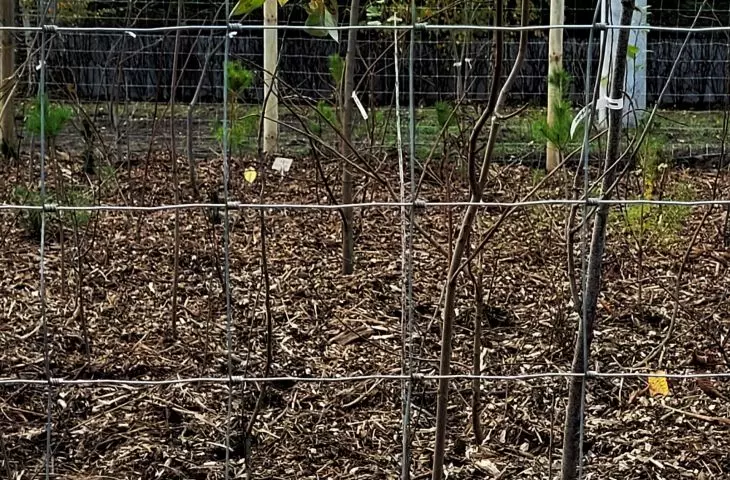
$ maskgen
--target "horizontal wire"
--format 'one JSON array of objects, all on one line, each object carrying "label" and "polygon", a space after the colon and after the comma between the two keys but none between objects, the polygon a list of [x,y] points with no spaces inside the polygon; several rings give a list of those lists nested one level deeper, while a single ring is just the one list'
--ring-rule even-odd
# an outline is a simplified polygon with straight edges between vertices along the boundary
[{"label": "horizontal wire", "polygon": [[153,380],[93,379],[70,379],[60,378],[42,379],[0,378],[0,385],[44,385],[49,384],[65,386],[164,386],[197,383],[217,384],[240,383],[268,383],[281,382],[326,383],[357,382],[374,380],[393,381],[413,380],[434,381],[442,379],[458,380],[505,381],[524,381],[529,380],[582,377],[589,378],[664,378],[669,379],[730,378],[730,372],[718,373],[696,373],[688,374],[620,372],[605,372],[590,371],[586,373],[556,372],[510,375],[478,375],[460,374],[442,375],[428,374],[396,375],[382,374],[360,375],[333,377],[302,377],[290,376],[268,377],[250,377],[238,376],[226,377],[199,377]]},{"label": "horizontal wire", "polygon": [[659,200],[637,199],[590,199],[586,200],[560,199],[553,199],[513,202],[372,202],[342,204],[269,204],[231,202],[227,204],[217,203],[193,203],[146,206],[106,205],[62,205],[52,204],[38,205],[0,204],[0,210],[59,211],[105,211],[154,212],[176,210],[203,209],[222,209],[237,210],[250,209],[259,210],[263,209],[272,210],[336,210],[344,208],[398,208],[411,206],[415,208],[443,208],[476,206],[482,208],[500,208],[544,206],[562,206],[585,205],[593,206],[604,205],[649,205],[697,207],[704,206],[730,206],[730,199],[706,200]]},{"label": "horizontal wire", "polygon": [[595,28],[601,30],[640,30],[648,32],[698,33],[725,32],[730,31],[730,26],[694,27],[677,27],[642,25],[570,24],[514,26],[475,25],[458,24],[454,25],[421,23],[405,25],[394,25],[390,24],[349,26],[345,25],[329,27],[321,26],[293,25],[270,25],[256,24],[246,25],[235,23],[213,25],[209,24],[151,27],[110,27],[106,26],[90,27],[47,25],[42,27],[34,26],[0,26],[0,31],[33,32],[44,30],[48,33],[82,33],[87,32],[133,34],[156,33],[166,33],[182,31],[254,31],[267,29],[311,31],[318,30],[325,31],[372,30],[380,31],[399,30],[403,31],[414,30],[426,30],[441,31],[445,30],[462,31],[481,31],[485,32],[502,31],[510,32],[551,30],[555,29],[570,30],[589,30]]}]

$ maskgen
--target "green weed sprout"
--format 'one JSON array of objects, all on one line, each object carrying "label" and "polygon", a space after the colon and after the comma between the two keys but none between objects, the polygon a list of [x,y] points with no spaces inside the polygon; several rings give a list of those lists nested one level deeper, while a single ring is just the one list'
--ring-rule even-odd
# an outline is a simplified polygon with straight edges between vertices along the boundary
[{"label": "green weed sprout", "polygon": [[[251,139],[257,137],[260,121],[260,107],[245,107],[240,104],[247,92],[254,84],[255,76],[253,72],[237,62],[228,61],[225,66],[229,80],[228,90],[231,98],[231,119],[228,128],[228,148],[237,150],[242,155]],[[222,144],[224,139],[224,130],[222,122],[214,129],[214,137]]]},{"label": "green weed sprout", "polygon": [[32,133],[39,136],[41,135],[41,105],[43,105],[45,110],[45,133],[47,137],[52,140],[56,138],[65,125],[73,116],[73,109],[67,106],[51,103],[45,95],[36,99],[29,109],[26,119],[26,128]]}]

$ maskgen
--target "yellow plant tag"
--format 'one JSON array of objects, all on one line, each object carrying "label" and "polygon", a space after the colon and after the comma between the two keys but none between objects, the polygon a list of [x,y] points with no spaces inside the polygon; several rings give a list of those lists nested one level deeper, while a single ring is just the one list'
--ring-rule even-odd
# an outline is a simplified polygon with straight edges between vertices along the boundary
[{"label": "yellow plant tag", "polygon": [[244,178],[248,183],[252,183],[256,180],[257,176],[257,172],[255,168],[251,167],[248,167],[244,172]]},{"label": "yellow plant tag", "polygon": [[648,378],[648,385],[649,391],[652,396],[668,396],[670,392],[667,379],[663,375],[666,373],[663,371],[656,371],[652,374],[663,376],[653,376]]}]

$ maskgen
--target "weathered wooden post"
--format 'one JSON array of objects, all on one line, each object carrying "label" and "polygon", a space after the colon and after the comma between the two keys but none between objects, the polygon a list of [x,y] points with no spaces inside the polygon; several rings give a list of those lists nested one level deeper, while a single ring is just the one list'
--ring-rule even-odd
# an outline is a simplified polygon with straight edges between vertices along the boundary
[{"label": "weathered wooden post", "polygon": [[278,52],[278,32],[276,28],[278,21],[278,5],[277,0],[265,0],[264,7],[264,100],[263,147],[265,153],[275,153],[278,149],[278,135],[279,131],[278,124],[278,93],[276,75]]},{"label": "weathered wooden post", "polygon": [[[563,67],[563,28],[551,28],[549,32],[549,46],[547,116],[547,123],[551,128],[554,124],[556,102],[560,100],[560,85],[555,84],[553,80],[560,72]],[[550,23],[552,26],[564,24],[564,0],[551,0],[550,13]],[[551,171],[555,169],[561,160],[557,146],[548,141],[546,153],[546,165],[547,171]]]}]

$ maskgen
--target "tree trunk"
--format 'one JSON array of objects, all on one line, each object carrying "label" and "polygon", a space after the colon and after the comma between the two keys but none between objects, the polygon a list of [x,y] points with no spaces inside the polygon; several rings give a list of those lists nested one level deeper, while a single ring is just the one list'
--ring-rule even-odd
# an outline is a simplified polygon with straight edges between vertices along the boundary
[{"label": "tree trunk", "polygon": [[[341,153],[346,156],[351,153],[348,145],[352,145],[352,131],[353,103],[352,94],[354,90],[354,79],[357,44],[357,28],[351,28],[348,33],[347,51],[345,61],[345,71],[344,88],[342,94],[343,107],[342,112],[342,129],[343,139],[341,143]],[[342,232],[342,269],[344,274],[348,275],[354,272],[354,238],[353,209],[348,207],[343,209],[344,217]],[[342,204],[353,204],[353,181],[352,174],[348,165],[343,162],[342,185]],[[359,0],[351,0],[350,11],[350,27],[357,27],[359,20]]]},{"label": "tree trunk", "polygon": [[[17,150],[17,140],[15,130],[15,103],[12,93],[13,78],[15,67],[15,37],[13,31],[3,30],[0,34],[0,94],[2,114],[0,118],[0,140],[2,144],[2,152],[7,157],[16,155]],[[13,26],[15,18],[15,0],[1,0],[0,5],[0,25],[5,26]]]},{"label": "tree trunk", "polygon": [[[489,104],[475,124],[470,137],[467,156],[470,193],[470,204],[463,216],[456,243],[451,256],[445,289],[438,386],[435,439],[433,458],[432,480],[442,480],[445,454],[448,405],[449,379],[451,368],[452,345],[458,275],[462,268],[462,260],[467,249],[471,232],[478,208],[475,204],[481,202],[484,189],[489,177],[489,170],[502,118],[500,110],[520,71],[525,58],[528,36],[526,30],[521,30],[518,53],[509,75],[501,89],[494,87],[490,93]],[[491,116],[490,129],[481,166],[481,170],[477,173],[477,140],[486,121]],[[500,30],[495,30],[494,82],[498,82],[503,46],[503,38]],[[522,0],[520,9],[521,25],[526,26],[529,15],[529,0]],[[495,26],[501,26],[504,1],[497,0],[495,11]]]},{"label": "tree trunk", "polygon": [[220,45],[216,46],[213,45],[213,37],[211,33],[209,37],[209,46],[205,56],[204,62],[194,94],[188,106],[186,122],[187,135],[186,144],[187,142],[186,152],[188,160],[189,176],[190,182],[196,199],[200,199],[200,196],[197,179],[196,164],[193,151],[193,117],[194,111],[198,104],[203,86],[204,80],[209,67],[212,56],[218,49]]},{"label": "tree trunk", "polygon": [[[583,322],[576,342],[571,372],[579,374],[585,373],[587,366],[584,362],[584,357],[589,349],[593,336],[597,302],[600,286],[602,262],[605,248],[606,229],[609,210],[609,206],[601,203],[597,210],[593,227],[587,273],[587,278],[583,300]],[[573,480],[577,478],[579,466],[581,462],[581,425],[583,421],[583,410],[581,406],[584,393],[584,378],[576,376],[570,382],[564,429],[562,463],[562,480]],[[613,165],[619,156],[622,115],[622,109],[611,109],[608,116],[609,122],[608,143],[605,161],[605,172],[602,184],[602,192],[607,192],[603,199],[610,197],[610,188],[615,181],[616,169]],[[613,72],[611,78],[611,98],[622,98],[626,68],[626,59],[628,50],[629,30],[623,28],[619,33]],[[634,6],[634,0],[622,0],[621,25],[630,25]]]},{"label": "tree trunk", "polygon": [[[176,112],[175,112],[178,75],[178,69],[180,45],[180,30],[176,31],[174,48],[170,94],[170,142],[171,148],[170,155],[172,164],[172,168],[174,200],[175,205],[180,203],[180,195],[177,160],[176,135]],[[173,279],[171,293],[171,332],[173,340],[177,338],[178,302],[178,285],[180,250],[180,218],[179,211],[177,208],[174,213]],[[177,20],[176,25],[181,26],[183,15],[183,6],[184,0],[178,0],[177,5]]]}]

